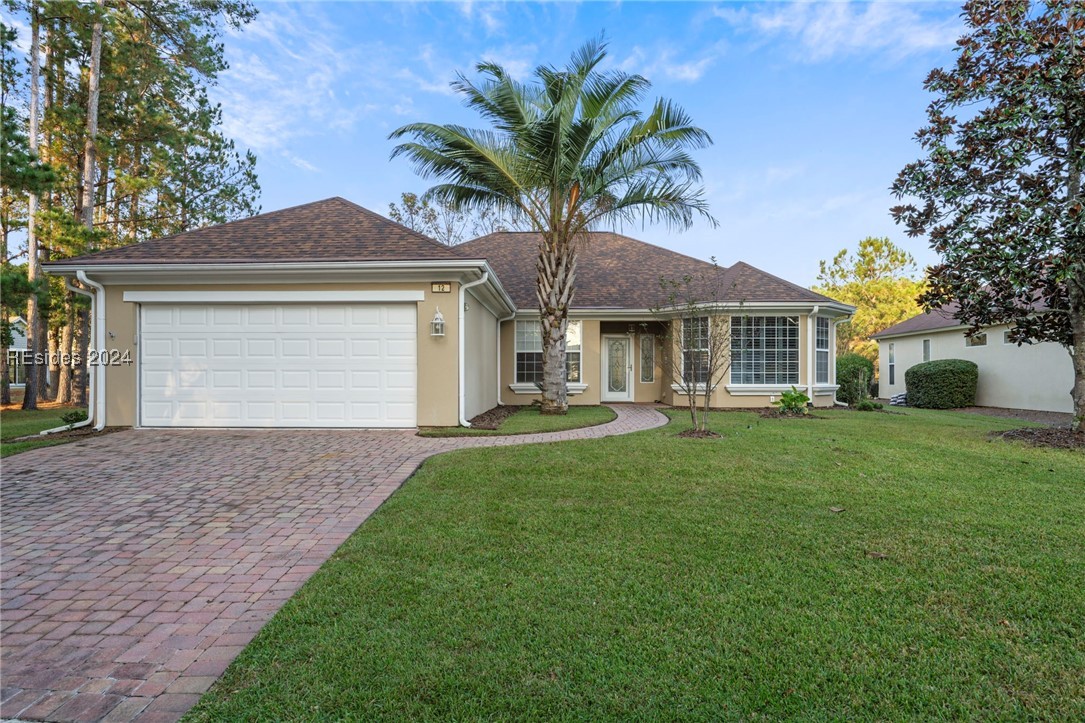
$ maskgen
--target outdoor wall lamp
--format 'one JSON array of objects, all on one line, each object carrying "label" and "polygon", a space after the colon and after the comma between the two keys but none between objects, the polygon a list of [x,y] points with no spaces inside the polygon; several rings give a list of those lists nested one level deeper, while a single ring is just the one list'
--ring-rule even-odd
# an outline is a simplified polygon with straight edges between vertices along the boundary
[{"label": "outdoor wall lamp", "polygon": [[431,336],[436,337],[441,337],[445,336],[445,320],[438,307],[430,324],[431,330]]}]

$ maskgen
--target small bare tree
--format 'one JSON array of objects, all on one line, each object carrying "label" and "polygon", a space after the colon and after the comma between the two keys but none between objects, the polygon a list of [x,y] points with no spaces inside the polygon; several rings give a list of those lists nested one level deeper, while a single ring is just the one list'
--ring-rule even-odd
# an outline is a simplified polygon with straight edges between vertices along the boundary
[{"label": "small bare tree", "polygon": [[708,417],[713,393],[728,375],[731,365],[730,309],[726,309],[721,271],[713,257],[711,270],[695,275],[688,274],[678,279],[659,278],[664,300],[659,307],[652,309],[654,315],[668,322],[663,361],[666,376],[686,399],[694,431],[708,432]]}]

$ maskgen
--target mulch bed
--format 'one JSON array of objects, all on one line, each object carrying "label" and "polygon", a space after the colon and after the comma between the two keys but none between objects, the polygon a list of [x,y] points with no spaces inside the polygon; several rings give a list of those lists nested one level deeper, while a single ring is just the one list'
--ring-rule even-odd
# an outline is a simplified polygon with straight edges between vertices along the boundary
[{"label": "mulch bed", "polygon": [[99,436],[125,430],[131,428],[122,426],[106,427],[102,431],[97,431],[91,426],[87,426],[66,431],[58,432],[48,435],[43,436],[39,434],[35,434],[11,439],[4,440],[4,442],[12,442],[62,438],[70,439],[74,438]]},{"label": "mulch bed", "polygon": [[687,429],[681,432],[676,436],[686,438],[704,439],[709,438],[722,438],[721,434],[708,430]]},{"label": "mulch bed", "polygon": [[469,420],[472,428],[491,430],[497,430],[501,424],[509,417],[522,409],[522,406],[514,405],[502,405],[494,408],[480,414]]},{"label": "mulch bed", "polygon": [[1024,442],[1032,446],[1062,449],[1070,449],[1085,450],[1085,432],[1077,432],[1064,428],[1021,428],[992,434],[1003,438]]}]

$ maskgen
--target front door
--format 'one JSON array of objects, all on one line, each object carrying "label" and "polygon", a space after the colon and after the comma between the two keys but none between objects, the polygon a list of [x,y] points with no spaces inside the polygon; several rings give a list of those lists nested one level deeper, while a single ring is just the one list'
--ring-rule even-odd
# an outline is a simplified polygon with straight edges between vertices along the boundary
[{"label": "front door", "polygon": [[632,384],[633,374],[632,339],[628,336],[602,336],[602,401],[628,402],[633,401],[633,388]]}]

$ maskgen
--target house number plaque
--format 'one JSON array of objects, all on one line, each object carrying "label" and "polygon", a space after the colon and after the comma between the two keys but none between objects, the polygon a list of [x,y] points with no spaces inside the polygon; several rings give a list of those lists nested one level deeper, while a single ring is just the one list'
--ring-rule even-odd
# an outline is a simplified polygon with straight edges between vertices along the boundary
[{"label": "house number plaque", "polygon": [[452,289],[451,288],[451,283],[445,282],[431,282],[431,293],[450,293]]}]

